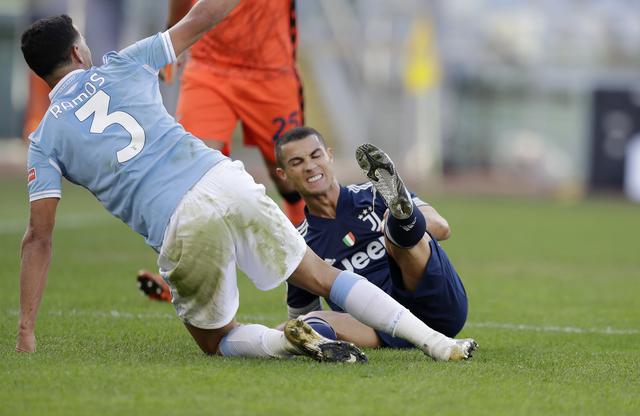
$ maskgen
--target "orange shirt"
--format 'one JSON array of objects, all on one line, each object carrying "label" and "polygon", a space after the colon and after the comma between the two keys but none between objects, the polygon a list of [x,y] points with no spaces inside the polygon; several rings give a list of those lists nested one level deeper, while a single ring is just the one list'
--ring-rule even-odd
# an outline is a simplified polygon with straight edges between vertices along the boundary
[{"label": "orange shirt", "polygon": [[224,20],[191,47],[190,55],[195,64],[208,66],[219,75],[271,76],[295,71],[295,53],[297,38],[295,19],[295,0],[242,0]]}]

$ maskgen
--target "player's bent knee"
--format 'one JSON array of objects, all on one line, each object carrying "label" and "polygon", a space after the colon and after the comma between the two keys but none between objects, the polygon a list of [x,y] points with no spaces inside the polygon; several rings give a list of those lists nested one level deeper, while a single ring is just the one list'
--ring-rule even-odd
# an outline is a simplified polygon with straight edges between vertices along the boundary
[{"label": "player's bent knee", "polygon": [[212,355],[219,354],[219,347],[221,340],[238,324],[234,321],[233,321],[221,328],[213,329],[204,329],[196,327],[186,323],[184,324],[187,329],[198,345],[203,352],[208,355]]},{"label": "player's bent knee", "polygon": [[305,320],[309,318],[318,318],[329,321],[332,317],[331,312],[334,312],[332,311],[321,310],[317,311],[312,311],[305,314],[299,316],[297,319],[300,319]]}]

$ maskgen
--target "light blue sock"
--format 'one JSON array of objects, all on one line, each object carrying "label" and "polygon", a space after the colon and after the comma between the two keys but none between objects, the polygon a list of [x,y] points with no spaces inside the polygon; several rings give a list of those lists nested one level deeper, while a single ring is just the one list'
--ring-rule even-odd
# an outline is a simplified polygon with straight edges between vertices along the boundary
[{"label": "light blue sock", "polygon": [[440,359],[448,359],[447,348],[451,347],[455,342],[427,326],[402,305],[378,287],[362,277],[352,272],[344,271],[337,276],[330,290],[330,300],[359,321],[370,327],[404,339],[414,344],[431,356]]},{"label": "light blue sock", "polygon": [[342,271],[336,278],[330,290],[330,300],[341,308],[346,311],[345,305],[347,297],[355,284],[359,281],[364,279],[364,277],[349,271]]},{"label": "light blue sock", "polygon": [[407,309],[378,287],[359,275],[355,273],[347,271],[342,271],[335,280],[330,291],[330,300],[358,320],[368,326],[387,333],[393,334],[400,315]]}]

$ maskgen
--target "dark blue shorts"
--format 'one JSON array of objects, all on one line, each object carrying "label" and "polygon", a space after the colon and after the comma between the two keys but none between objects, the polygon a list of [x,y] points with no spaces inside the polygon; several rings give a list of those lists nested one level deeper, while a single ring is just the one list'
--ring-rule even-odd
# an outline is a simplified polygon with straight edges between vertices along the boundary
[{"label": "dark blue shorts", "polygon": [[[432,239],[429,243],[431,250],[431,256],[427,263],[421,282],[415,292],[405,291],[400,268],[392,258],[388,256],[392,286],[390,295],[433,329],[440,332],[449,337],[453,337],[459,333],[465,324],[468,306],[466,292],[460,279],[444,250],[436,240]],[[414,348],[412,344],[402,339],[393,337],[380,331],[376,331],[385,346],[392,348]]]}]

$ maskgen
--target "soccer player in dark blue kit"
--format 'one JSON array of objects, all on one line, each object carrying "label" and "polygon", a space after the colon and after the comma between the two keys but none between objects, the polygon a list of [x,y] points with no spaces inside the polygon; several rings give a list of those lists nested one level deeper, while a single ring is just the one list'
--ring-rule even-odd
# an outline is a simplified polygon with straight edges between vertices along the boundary
[{"label": "soccer player in dark blue kit", "polygon": [[[381,150],[370,144],[361,145],[356,152],[356,160],[371,182],[359,185],[340,186],[333,172],[333,155],[318,132],[308,126],[290,130],[279,139],[276,146],[276,158],[279,165],[278,174],[291,183],[304,198],[306,205],[306,219],[298,228],[310,248],[327,262],[339,269],[357,272],[384,290],[430,327],[452,338],[463,328],[467,315],[467,298],[463,284],[445,252],[437,241],[449,238],[450,229],[446,220],[431,206],[408,192],[389,157]],[[379,347],[408,348],[414,346],[404,340],[375,330],[359,322],[327,299],[332,311],[322,311],[319,297],[289,283],[287,297],[289,317],[310,316],[322,318],[332,326],[339,339],[347,340],[364,347]]]}]

